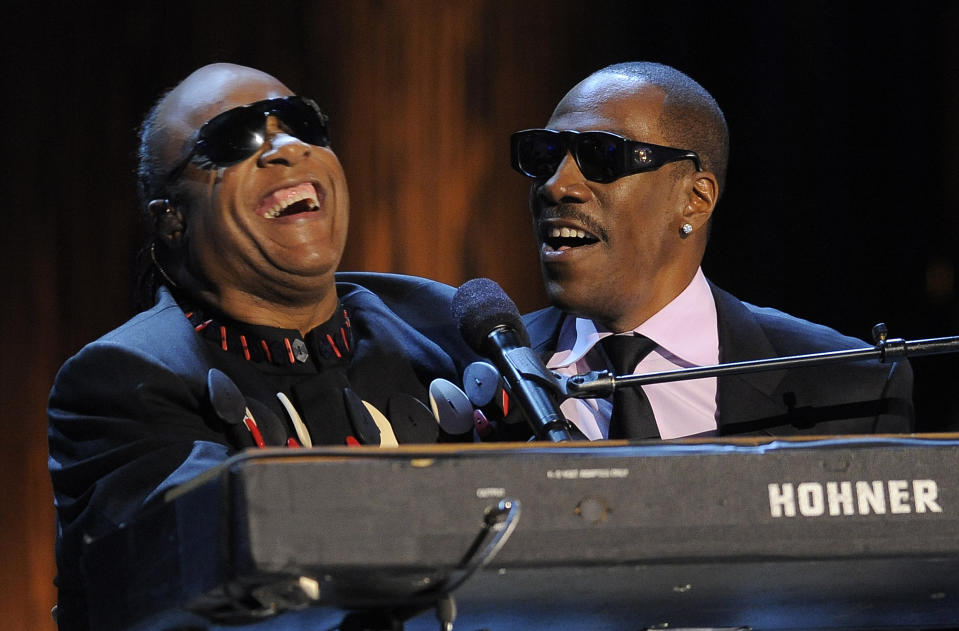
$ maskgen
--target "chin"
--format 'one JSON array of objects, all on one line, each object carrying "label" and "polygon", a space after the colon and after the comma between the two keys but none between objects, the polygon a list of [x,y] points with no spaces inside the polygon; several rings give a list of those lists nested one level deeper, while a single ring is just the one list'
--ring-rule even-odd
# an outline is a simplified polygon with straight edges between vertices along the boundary
[{"label": "chin", "polygon": [[308,247],[293,253],[285,253],[283,260],[277,259],[277,266],[294,274],[306,276],[324,275],[335,271],[341,259],[341,254],[330,247]]},{"label": "chin", "polygon": [[571,288],[566,284],[562,284],[555,280],[551,280],[547,279],[545,283],[546,294],[551,304],[555,307],[565,312],[584,317],[591,317],[585,312],[589,310],[588,300],[589,292],[585,291],[579,292],[575,291],[575,287]]},{"label": "chin", "polygon": [[546,288],[547,297],[552,305],[565,313],[582,318],[592,320],[601,326],[612,329],[617,319],[612,313],[611,305],[601,302],[598,298],[595,285],[581,283],[574,285],[567,283],[563,285],[555,281],[546,281]]}]

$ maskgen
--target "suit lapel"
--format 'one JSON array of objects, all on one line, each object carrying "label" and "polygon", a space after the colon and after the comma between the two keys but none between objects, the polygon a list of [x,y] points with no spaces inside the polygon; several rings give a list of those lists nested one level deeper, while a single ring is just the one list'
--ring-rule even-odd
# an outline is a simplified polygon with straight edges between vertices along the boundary
[{"label": "suit lapel", "polygon": [[[719,377],[717,394],[719,413],[718,422],[720,433],[738,433],[753,430],[748,422],[780,416],[787,410],[776,393],[785,375],[786,371],[765,371],[754,373]],[[716,303],[721,364],[776,357],[777,353],[754,315],[741,301],[710,283]]]},{"label": "suit lapel", "polygon": [[560,328],[564,315],[562,311],[553,307],[549,307],[524,316],[523,321],[531,340],[531,348],[541,356],[547,359],[555,352]]}]

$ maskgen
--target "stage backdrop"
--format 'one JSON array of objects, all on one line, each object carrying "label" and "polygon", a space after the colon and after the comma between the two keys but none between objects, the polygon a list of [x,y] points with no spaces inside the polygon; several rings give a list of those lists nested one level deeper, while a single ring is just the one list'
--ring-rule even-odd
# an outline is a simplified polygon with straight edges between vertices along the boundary
[{"label": "stage backdrop", "polygon": [[[0,609],[5,629],[51,630],[54,519],[46,462],[44,403],[57,367],[81,346],[133,314],[133,259],[141,238],[133,178],[136,125],[157,95],[203,63],[226,60],[259,67],[319,101],[332,117],[334,147],[344,163],[352,193],[351,235],[342,268],[421,274],[456,285],[474,276],[492,277],[526,310],[544,306],[526,208],[527,183],[508,166],[508,133],[545,123],[554,104],[579,78],[608,63],[636,59],[663,61],[689,72],[719,99],[733,131],[729,186],[718,210],[705,272],[718,284],[753,303],[778,307],[865,338],[876,321],[887,321],[893,336],[913,338],[959,334],[955,294],[959,88],[956,4],[917,2],[882,10],[876,3],[808,2],[623,2],[384,0],[289,2],[250,1],[134,3],[82,10],[55,4],[5,9],[2,187],[6,218],[1,254],[6,279],[0,359],[5,414],[0,415],[0,453],[5,479],[0,495]],[[942,357],[915,361],[920,430],[956,430],[954,401],[956,358]]]}]

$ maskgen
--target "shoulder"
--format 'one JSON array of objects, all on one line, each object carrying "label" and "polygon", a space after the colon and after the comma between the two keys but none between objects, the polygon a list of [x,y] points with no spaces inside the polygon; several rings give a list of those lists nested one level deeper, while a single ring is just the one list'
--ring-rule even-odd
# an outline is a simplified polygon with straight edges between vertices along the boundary
[{"label": "shoulder", "polygon": [[451,286],[425,278],[407,275],[367,272],[341,272],[336,274],[338,293],[343,301],[379,302],[405,320],[451,322],[450,304],[456,290]]},{"label": "shoulder", "polygon": [[365,289],[376,294],[388,302],[408,300],[412,296],[431,296],[439,300],[450,301],[457,290],[453,287],[441,282],[417,276],[401,274],[370,272],[337,272],[335,276],[339,287],[347,287],[352,286],[357,289]]},{"label": "shoulder", "polygon": [[554,307],[549,307],[526,314],[522,318],[531,340],[531,347],[535,350],[541,352],[554,349],[559,330],[564,316],[562,311]]},{"label": "shoulder", "polygon": [[716,304],[721,345],[724,341],[736,343],[747,337],[754,339],[761,336],[777,355],[786,355],[863,348],[871,345],[861,339],[843,334],[832,328],[797,317],[771,307],[761,307],[740,300],[711,284]]},{"label": "shoulder", "polygon": [[[766,433],[779,434],[810,433],[826,434],[843,433],[890,433],[910,431],[912,423],[912,371],[908,361],[884,363],[874,359],[859,359],[820,365],[721,377],[719,381],[720,420],[724,433],[739,433],[746,430],[736,427],[737,423],[761,426]],[[725,363],[873,348],[867,342],[773,308],[760,307],[741,301],[713,286],[716,301],[721,361]]]},{"label": "shoulder", "polygon": [[[450,356],[459,369],[478,358],[467,346],[459,332],[451,312],[451,303],[456,290],[452,286],[425,278],[409,275],[367,272],[341,272],[336,275],[338,295],[345,306],[354,310],[359,309],[370,322],[371,326],[396,331],[408,327]],[[404,341],[408,346],[416,342],[413,337],[407,336]]]},{"label": "shoulder", "polygon": [[55,388],[77,379],[85,383],[94,380],[105,383],[113,379],[115,384],[135,378],[141,379],[146,372],[160,371],[183,374],[194,372],[197,365],[204,363],[204,350],[191,325],[174,299],[165,289],[161,289],[154,307],[138,314],[120,326],[86,345],[64,363],[57,376]]},{"label": "shoulder", "polygon": [[164,287],[157,292],[157,302],[153,307],[135,315],[124,323],[101,337],[92,343],[108,342],[129,344],[133,346],[148,347],[156,345],[157,333],[170,330],[188,331],[191,327],[183,312],[174,298]]}]

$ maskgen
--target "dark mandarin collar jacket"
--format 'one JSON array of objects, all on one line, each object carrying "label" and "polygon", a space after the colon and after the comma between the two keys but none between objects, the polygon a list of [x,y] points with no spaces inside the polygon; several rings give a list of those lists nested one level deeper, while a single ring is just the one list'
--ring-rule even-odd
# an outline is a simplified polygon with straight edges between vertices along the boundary
[{"label": "dark mandarin collar jacket", "polygon": [[[388,415],[396,397],[420,402],[435,435],[436,422],[429,411],[428,388],[433,379],[444,378],[457,384],[465,366],[478,358],[465,345],[449,313],[453,287],[420,278],[388,274],[338,273],[337,289],[342,306],[349,312],[353,336],[352,360],[331,370],[326,363],[294,362],[286,367],[248,361],[203,339],[169,291],[159,290],[156,305],[80,350],[59,371],[49,399],[49,463],[57,511],[58,613],[60,631],[88,629],[81,562],[84,538],[103,536],[161,502],[164,491],[190,479],[254,443],[243,423],[226,423],[213,407],[208,378],[213,367],[227,374],[243,395],[243,403],[252,411],[268,446],[282,446],[293,435],[275,384],[289,378],[288,396],[303,401],[312,397],[317,418],[303,420],[323,427],[343,406],[342,383],[348,383],[362,399]],[[326,386],[312,384],[328,379]]]}]

